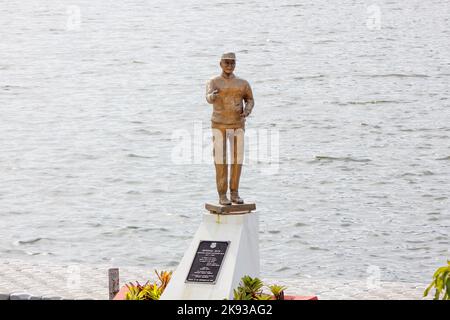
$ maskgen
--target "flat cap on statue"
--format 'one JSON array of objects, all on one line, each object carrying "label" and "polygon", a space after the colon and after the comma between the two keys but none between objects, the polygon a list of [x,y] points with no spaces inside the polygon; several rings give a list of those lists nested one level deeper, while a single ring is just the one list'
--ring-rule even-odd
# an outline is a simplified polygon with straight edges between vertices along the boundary
[{"label": "flat cap on statue", "polygon": [[235,53],[231,52],[226,53],[222,54],[221,59],[222,60],[236,60],[236,58]]}]

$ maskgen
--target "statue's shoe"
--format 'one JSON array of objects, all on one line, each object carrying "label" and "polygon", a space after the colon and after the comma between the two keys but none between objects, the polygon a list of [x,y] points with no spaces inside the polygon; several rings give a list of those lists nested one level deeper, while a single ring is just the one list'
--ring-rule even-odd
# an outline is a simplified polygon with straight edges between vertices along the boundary
[{"label": "statue's shoe", "polygon": [[241,198],[240,198],[238,193],[236,192],[232,192],[231,195],[231,202],[237,204],[243,204],[244,202],[245,201]]},{"label": "statue's shoe", "polygon": [[232,203],[227,197],[226,195],[220,195],[219,198],[219,204],[222,205],[231,205]]}]

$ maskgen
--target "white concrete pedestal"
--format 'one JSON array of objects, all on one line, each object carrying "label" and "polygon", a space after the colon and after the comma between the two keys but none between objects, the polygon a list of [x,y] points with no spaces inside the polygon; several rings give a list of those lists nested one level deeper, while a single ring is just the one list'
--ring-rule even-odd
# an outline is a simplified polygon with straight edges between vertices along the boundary
[{"label": "white concrete pedestal", "polygon": [[[204,213],[203,220],[182,260],[172,276],[172,278],[160,299],[163,300],[220,300],[233,298],[233,290],[238,286],[241,279],[244,275],[248,275],[252,277],[259,277],[259,251],[258,230],[259,230],[257,213],[253,212],[251,213],[232,215],[220,215],[208,213]],[[215,284],[207,283],[186,283],[186,279],[201,240],[218,241],[230,241],[227,251],[225,255]]]}]

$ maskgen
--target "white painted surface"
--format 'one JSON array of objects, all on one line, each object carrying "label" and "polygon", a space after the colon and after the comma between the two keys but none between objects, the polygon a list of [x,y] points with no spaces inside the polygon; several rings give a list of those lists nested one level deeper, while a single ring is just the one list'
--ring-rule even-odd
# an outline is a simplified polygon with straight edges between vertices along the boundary
[{"label": "white painted surface", "polygon": [[[203,220],[182,260],[175,271],[169,284],[161,298],[163,300],[177,300],[181,299],[192,300],[221,300],[225,298],[232,299],[233,289],[237,287],[241,278],[245,275],[249,275],[253,277],[259,276],[259,252],[258,229],[258,217],[256,212],[239,215],[217,215],[209,213],[204,213]],[[225,256],[215,284],[187,283],[185,281],[199,244],[200,240],[221,241],[230,241],[229,247]]]}]

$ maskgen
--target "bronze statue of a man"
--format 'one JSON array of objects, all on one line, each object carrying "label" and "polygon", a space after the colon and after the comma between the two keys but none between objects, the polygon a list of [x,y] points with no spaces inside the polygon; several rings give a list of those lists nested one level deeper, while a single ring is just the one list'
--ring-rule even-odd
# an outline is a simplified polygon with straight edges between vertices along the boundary
[{"label": "bronze statue of a man", "polygon": [[[239,182],[242,168],[244,149],[244,134],[246,117],[249,116],[254,106],[254,101],[252,91],[248,82],[235,76],[233,72],[235,68],[236,58],[234,53],[224,53],[221,58],[220,65],[222,71],[221,75],[212,78],[207,82],[206,91],[206,99],[208,103],[213,104],[212,123],[214,160],[216,172],[216,183],[219,196],[219,203],[222,205],[241,204],[245,202],[239,196]],[[227,198],[228,180],[227,141],[229,141],[231,165],[230,184],[230,191],[231,201]]]}]

